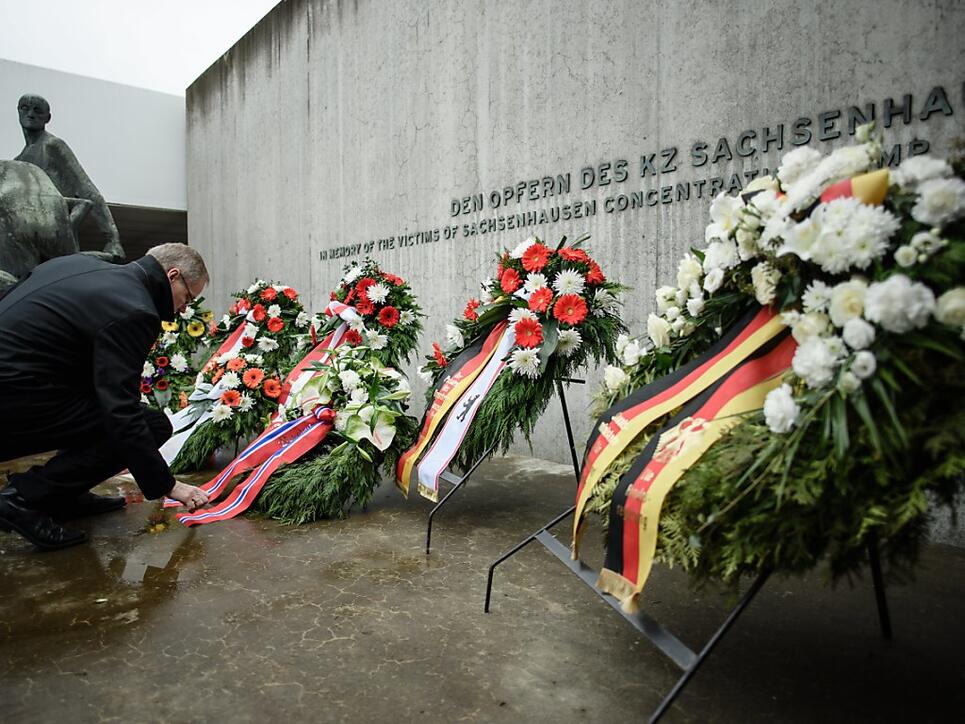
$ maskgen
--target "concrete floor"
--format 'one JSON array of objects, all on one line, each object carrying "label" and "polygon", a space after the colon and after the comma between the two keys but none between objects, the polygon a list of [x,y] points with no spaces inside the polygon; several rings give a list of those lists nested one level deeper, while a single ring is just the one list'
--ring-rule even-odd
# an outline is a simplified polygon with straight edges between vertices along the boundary
[{"label": "concrete floor", "polygon": [[[0,535],[0,722],[172,721],[545,722],[643,721],[678,677],[675,666],[536,543],[497,572],[493,614],[482,613],[486,568],[497,555],[572,503],[573,480],[565,467],[517,456],[489,462],[437,517],[430,557],[422,551],[428,502],[415,497],[407,502],[385,483],[368,511],[347,519],[292,528],[257,519],[238,519],[189,531],[175,524],[157,532],[146,532],[156,504],[133,502],[126,510],[78,522],[92,537],[92,544],[41,555],[15,535]],[[958,720],[965,701],[963,597],[965,593],[965,549],[928,546],[915,583],[888,588],[896,639],[889,643],[880,639],[870,582],[829,589],[817,577],[771,581],[674,705],[666,722],[854,722]],[[647,610],[696,648],[723,619],[727,600],[710,592],[695,593],[680,572],[657,569],[646,592]],[[102,490],[125,486],[112,480]]]}]

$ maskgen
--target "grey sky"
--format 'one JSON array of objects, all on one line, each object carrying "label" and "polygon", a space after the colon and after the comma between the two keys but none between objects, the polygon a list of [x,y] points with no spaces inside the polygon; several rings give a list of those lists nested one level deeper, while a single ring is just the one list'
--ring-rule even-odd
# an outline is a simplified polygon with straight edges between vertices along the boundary
[{"label": "grey sky", "polygon": [[263,17],[280,0],[0,0],[0,58],[36,65],[179,95],[183,95],[186,87]]}]

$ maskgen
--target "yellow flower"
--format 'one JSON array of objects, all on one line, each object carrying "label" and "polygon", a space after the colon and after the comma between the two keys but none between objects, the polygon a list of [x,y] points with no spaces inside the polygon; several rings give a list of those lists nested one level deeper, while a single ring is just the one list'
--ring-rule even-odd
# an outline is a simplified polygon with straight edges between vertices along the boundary
[{"label": "yellow flower", "polygon": [[175,321],[172,322],[162,321],[161,324],[163,331],[168,332],[174,332],[178,331],[179,326],[177,322]]},{"label": "yellow flower", "polygon": [[188,334],[192,337],[198,337],[204,334],[205,330],[205,326],[202,322],[198,321],[193,321],[187,325],[187,330]]},{"label": "yellow flower", "polygon": [[207,323],[209,323],[213,320],[214,316],[214,312],[210,310],[205,310],[201,315],[202,320]]}]

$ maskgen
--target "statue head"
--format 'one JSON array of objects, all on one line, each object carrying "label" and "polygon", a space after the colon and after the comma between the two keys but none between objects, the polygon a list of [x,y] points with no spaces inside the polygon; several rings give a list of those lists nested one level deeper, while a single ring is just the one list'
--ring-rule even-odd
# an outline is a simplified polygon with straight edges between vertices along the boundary
[{"label": "statue head", "polygon": [[51,116],[49,103],[42,97],[38,95],[26,94],[18,100],[18,108],[20,124],[24,130],[44,130],[45,125],[50,121]]}]

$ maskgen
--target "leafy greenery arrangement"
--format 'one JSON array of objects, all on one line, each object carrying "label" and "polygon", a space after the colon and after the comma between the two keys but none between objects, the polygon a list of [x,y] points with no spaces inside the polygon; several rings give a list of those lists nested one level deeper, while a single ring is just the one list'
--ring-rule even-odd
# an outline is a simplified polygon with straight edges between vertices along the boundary
[{"label": "leafy greenery arrangement", "polygon": [[[755,302],[779,308],[798,345],[786,383],[769,393],[762,410],[750,415],[711,448],[683,476],[666,499],[660,521],[657,559],[687,569],[699,581],[715,580],[731,584],[767,569],[796,573],[826,562],[832,580],[855,572],[864,564],[869,543],[877,545],[895,574],[913,565],[927,522],[930,498],[952,505],[965,479],[965,418],[961,406],[965,384],[965,287],[961,286],[965,264],[965,165],[923,156],[908,159],[888,176],[862,176],[879,165],[881,144],[866,126],[857,130],[859,145],[838,149],[826,157],[805,146],[785,155],[777,179],[764,179],[739,197],[719,196],[713,202],[706,249],[690,253],[679,263],[677,285],[657,290],[657,312],[648,318],[648,341],[621,336],[618,346],[623,365],[607,368],[599,402],[602,409],[700,355]],[[586,507],[600,514],[606,527],[613,488],[666,417],[650,425],[609,469]],[[870,180],[882,184],[880,198],[861,202],[857,189]]]}]

